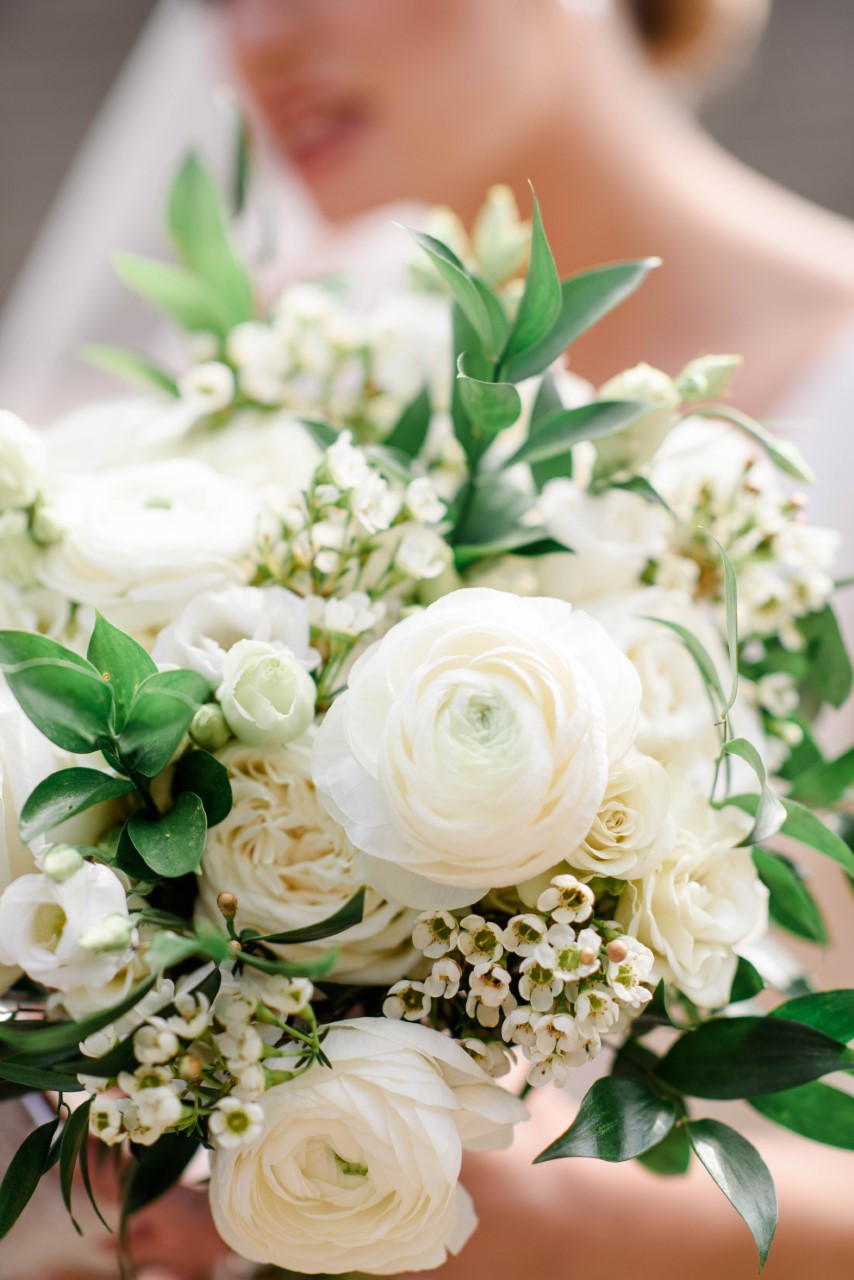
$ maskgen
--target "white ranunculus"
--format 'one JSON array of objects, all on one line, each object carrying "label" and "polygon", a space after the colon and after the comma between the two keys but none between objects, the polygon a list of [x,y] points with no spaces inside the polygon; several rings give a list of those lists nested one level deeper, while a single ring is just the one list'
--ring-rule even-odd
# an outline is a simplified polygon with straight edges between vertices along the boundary
[{"label": "white ranunculus", "polygon": [[31,428],[13,413],[0,409],[0,510],[27,508],[34,503],[41,487],[45,463],[45,455],[43,443]]},{"label": "white ranunculus", "polygon": [[586,835],[603,799],[609,766],[627,753],[635,734],[640,691],[636,674],[601,626],[564,603],[545,599],[526,600],[498,591],[470,589],[452,593],[395,626],[353,666],[347,691],[334,703],[319,731],[313,773],[328,808],[368,856],[372,881],[392,898],[421,908],[468,905],[489,889],[514,884],[554,865]]},{"label": "white ranunculus", "polygon": [[227,724],[238,739],[250,745],[283,746],[300,738],[313,722],[316,699],[316,685],[295,653],[280,646],[249,639],[237,641],[226,656],[222,670],[222,682],[217,693]]},{"label": "white ranunculus", "polygon": [[423,1026],[377,1018],[364,1018],[332,1026],[323,1043],[332,1068],[316,1065],[296,1080],[269,1089],[258,1103],[264,1114],[263,1130],[250,1144],[212,1152],[210,1200],[217,1231],[231,1248],[252,1261],[277,1264],[306,1274],[352,1272],[388,1275],[434,1268],[462,1249],[477,1224],[472,1204],[458,1182],[463,1149],[486,1150],[510,1145],[513,1125],[528,1117],[523,1103],[495,1083],[452,1039]]},{"label": "white ranunculus", "polygon": [[44,553],[39,572],[44,584],[74,602],[98,607],[116,626],[138,633],[167,624],[178,614],[191,596],[249,576],[248,557],[255,539],[259,513],[259,496],[245,484],[222,477],[201,462],[177,459],[73,476],[57,481],[52,498],[66,535]]},{"label": "white ranunculus", "polygon": [[546,485],[541,498],[543,522],[550,535],[573,551],[572,555],[557,553],[539,558],[537,567],[541,591],[577,603],[585,603],[607,594],[630,590],[638,586],[645,566],[665,553],[672,528],[672,520],[663,509],[628,491],[611,488],[597,495],[588,494],[571,480],[555,479]]},{"label": "white ranunculus", "polygon": [[737,965],[737,950],[761,937],[767,927],[767,891],[758,877],[749,848],[738,847],[751,828],[752,819],[734,806],[715,811],[702,793],[692,792],[680,797],[677,813],[677,834],[673,848],[664,861],[648,875],[632,884],[622,898],[618,914],[627,931],[653,950],[657,957],[656,978],[666,977],[701,1008],[716,1008],[726,1005]]},{"label": "white ranunculus", "polygon": [[86,862],[71,876],[60,883],[41,873],[21,875],[7,887],[0,898],[0,962],[21,968],[32,980],[62,991],[82,987],[98,987],[109,982],[128,964],[131,949],[92,950],[89,944],[93,939],[92,931],[108,917],[128,915],[126,893],[118,877],[104,865]]},{"label": "white ranunculus", "polygon": [[[258,749],[232,743],[218,755],[230,774],[234,804],[228,816],[208,833],[199,880],[200,907],[210,921],[222,924],[215,898],[223,890],[238,896],[238,924],[267,934],[312,926],[336,914],[364,883],[359,856],[341,826],[325,812],[311,779],[312,736],[284,748]],[[388,902],[372,889],[367,890],[362,921],[332,939],[292,947],[273,945],[272,949],[285,960],[302,960],[335,947],[340,953],[333,979],[389,984],[411,970],[416,953],[410,941],[416,913]]]},{"label": "white ranunculus", "polygon": [[317,656],[309,645],[309,612],[304,600],[281,587],[255,588],[231,584],[217,591],[202,593],[191,601],[174,622],[160,633],[151,653],[160,667],[176,666],[196,670],[216,688],[220,685],[227,653],[240,640],[247,639],[290,650],[308,669],[316,665]]},{"label": "white ranunculus", "polygon": [[314,472],[322,457],[322,451],[304,426],[284,413],[267,414],[246,410],[235,413],[226,430],[194,434],[183,446],[183,451],[226,477],[244,482],[257,492],[265,508],[281,515],[309,488]]},{"label": "white ranunculus", "polygon": [[662,862],[673,845],[675,829],[670,811],[671,785],[664,767],[656,761],[637,752],[631,752],[611,770],[604,801],[585,840],[565,859],[574,869],[590,874],[630,880],[646,875]]}]

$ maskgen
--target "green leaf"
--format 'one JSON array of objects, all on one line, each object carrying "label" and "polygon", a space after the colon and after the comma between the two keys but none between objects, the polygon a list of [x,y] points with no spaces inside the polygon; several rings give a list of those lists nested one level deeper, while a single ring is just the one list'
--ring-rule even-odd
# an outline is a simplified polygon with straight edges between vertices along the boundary
[{"label": "green leaf", "polygon": [[82,1234],[82,1230],[72,1214],[72,1194],[74,1174],[82,1146],[88,1141],[88,1127],[91,1098],[74,1110],[70,1115],[62,1131],[60,1153],[60,1183],[63,1199],[73,1225],[78,1234]]},{"label": "green leaf", "polygon": [[556,553],[571,554],[568,548],[552,539],[545,528],[534,526],[523,526],[489,542],[470,544],[462,544],[454,547],[454,556],[456,567],[463,570],[481,561],[512,553],[522,554],[551,554]]},{"label": "green leaf", "polygon": [[726,620],[727,645],[730,665],[730,691],[722,708],[722,715],[726,716],[735,703],[738,691],[739,675],[738,606],[738,596],[736,574],[729,555],[718,539],[707,531],[702,530],[716,545],[721,558],[724,576],[725,616]]},{"label": "green leaf", "polygon": [[323,421],[301,417],[297,419],[310,433],[319,447],[325,450],[333,445],[341,434],[337,429]]},{"label": "green leaf", "polygon": [[64,1021],[36,1023],[28,1019],[0,1022],[0,1043],[6,1044],[25,1054],[41,1054],[75,1045],[100,1029],[116,1021],[138,1003],[154,984],[156,977],[152,974],[141,982],[121,1001],[115,1005],[78,1021]]},{"label": "green leaf", "polygon": [[712,698],[716,713],[720,712],[726,697],[716,665],[699,639],[689,630],[680,624],[667,619],[649,616],[646,620],[662,625],[676,634],[685,646],[695,663]]},{"label": "green leaf", "polygon": [[644,476],[634,476],[624,481],[612,482],[608,487],[631,492],[653,505],[659,506],[669,514],[673,515],[672,509],[663,497]]},{"label": "green leaf", "polygon": [[157,666],[144,648],[129,636],[114,626],[98,612],[87,652],[87,658],[101,678],[108,682],[112,691],[116,710],[116,730],[121,731],[133,701],[142,684],[151,676],[157,674]]},{"label": "green leaf", "polygon": [[123,1223],[130,1217],[161,1197],[168,1189],[176,1184],[198,1149],[198,1141],[184,1134],[166,1132],[153,1146],[135,1149],[136,1159],[131,1165],[122,1187],[121,1215]]},{"label": "green leaf", "polygon": [[756,421],[737,410],[721,405],[692,408],[692,416],[707,417],[726,421],[737,426],[762,446],[769,458],[779,469],[803,483],[810,484],[814,483],[814,474],[795,445],[791,442],[776,437]]},{"label": "green leaf", "polygon": [[758,849],[753,849],[753,859],[760,877],[769,891],[769,910],[771,918],[778,926],[797,936],[819,944],[826,944],[829,940],[826,927],[820,909],[794,865],[787,858]]},{"label": "green leaf", "polygon": [[788,1089],[854,1065],[854,1054],[845,1046],[815,1028],[782,1018],[733,1017],[709,1021],[680,1037],[655,1072],[661,1080],[685,1094],[697,1097],[728,1099],[751,1097]]},{"label": "green leaf", "polygon": [[100,770],[81,767],[62,770],[50,775],[37,785],[22,807],[19,819],[19,829],[22,840],[26,843],[76,815],[101,802],[134,792],[134,783],[122,778],[114,778]]},{"label": "green leaf", "polygon": [[534,1163],[572,1156],[585,1156],[613,1162],[621,1162],[634,1158],[656,1146],[670,1131],[676,1119],[675,1103],[655,1096],[640,1080],[611,1076],[596,1081],[583,1099],[577,1117],[568,1130],[537,1157]]},{"label": "green leaf", "polygon": [[524,461],[530,464],[546,461],[563,455],[569,447],[582,441],[592,440],[621,431],[643,413],[648,412],[649,406],[627,401],[598,401],[572,409],[561,409],[542,424],[535,435],[529,437],[503,465],[508,468]]},{"label": "green leaf", "polygon": [[518,382],[541,372],[562,355],[570,344],[637,289],[651,269],[661,264],[659,259],[650,258],[603,267],[574,276],[562,282],[560,311],[551,329],[541,341],[505,361],[500,375],[510,381]]},{"label": "green leaf", "polygon": [[853,677],[851,660],[835,612],[828,604],[823,609],[798,620],[798,628],[810,647],[810,661],[809,670],[821,699],[835,708],[841,708],[851,694]]},{"label": "green leaf", "polygon": [[192,671],[176,670],[151,675],[139,689],[117,744],[120,760],[131,770],[147,777],[154,777],[167,765],[183,740],[195,712],[210,694],[210,686],[204,678]]},{"label": "green leaf", "polygon": [[467,367],[469,375],[484,381],[490,381],[494,375],[494,366],[479,349],[480,341],[478,334],[459,305],[454,302],[452,310],[452,339],[454,366],[449,372],[451,380],[451,413],[455,436],[463,450],[471,470],[475,470],[480,456],[480,443],[472,431],[472,425],[463,401],[457,373],[457,362],[461,354],[465,354]]},{"label": "green leaf", "polygon": [[561,309],[562,296],[561,285],[554,259],[543,229],[539,203],[534,195],[533,208],[530,262],[522,298],[501,358],[502,365],[541,343],[555,324]]},{"label": "green leaf", "polygon": [[265,973],[295,977],[321,978],[334,970],[339,958],[339,952],[335,949],[330,949],[321,956],[307,962],[295,962],[270,959],[245,951],[241,955],[241,963],[257,968]]},{"label": "green leaf", "polygon": [[691,1163],[692,1149],[685,1125],[678,1127],[674,1126],[663,1140],[654,1147],[637,1157],[638,1162],[649,1171],[658,1175],[668,1177],[682,1176],[688,1172]]},{"label": "green leaf", "polygon": [[174,244],[185,265],[205,281],[221,299],[233,325],[252,319],[254,312],[254,294],[250,274],[237,253],[229,232],[225,210],[214,180],[195,154],[190,153],[177,175],[170,194],[167,214],[169,230]]},{"label": "green leaf", "polygon": [[739,957],[736,974],[732,984],[729,1003],[734,1004],[743,1002],[753,998],[764,990],[766,983],[753,964],[743,957]]},{"label": "green leaf", "polygon": [[79,1092],[83,1089],[75,1076],[47,1069],[13,1057],[0,1058],[0,1078],[25,1086],[29,1089],[39,1091],[51,1091],[64,1093]]},{"label": "green leaf", "polygon": [[459,355],[457,377],[461,397],[479,445],[479,452],[483,451],[499,433],[516,422],[522,410],[521,400],[516,387],[509,383],[483,381],[469,376],[464,371],[465,355]]},{"label": "green leaf", "polygon": [[423,388],[405,408],[392,429],[382,442],[385,448],[397,450],[409,458],[416,458],[425,444],[431,421],[431,403],[428,388]]},{"label": "green leaf", "polygon": [[[787,816],[780,830],[781,834],[821,853],[839,864],[850,875],[854,875],[854,854],[842,838],[806,807],[786,796],[781,800]],[[740,795],[729,799],[726,803],[736,805],[755,816],[760,798],[754,795]]]},{"label": "green leaf", "polygon": [[[500,473],[485,476],[472,486],[470,498],[454,532],[454,541],[463,544],[491,544],[516,535],[524,527],[524,519],[532,504],[532,496]],[[538,530],[538,537],[542,537],[542,532]]]},{"label": "green leaf", "polygon": [[843,1043],[854,1040],[854,989],[837,989],[798,996],[778,1006],[769,1016],[773,1018],[780,1018],[810,1026]]},{"label": "green leaf", "polygon": [[154,388],[176,398],[180,395],[175,379],[143,357],[133,352],[108,345],[98,344],[85,346],[82,350],[82,356],[89,364],[113,375],[135,384]]},{"label": "green leaf", "polygon": [[772,1177],[756,1149],[736,1131],[717,1120],[690,1121],[687,1126],[691,1144],[701,1162],[750,1229],[758,1248],[761,1270],[765,1264],[777,1224],[777,1200]]},{"label": "green leaf", "polygon": [[768,785],[764,763],[755,747],[744,738],[737,738],[725,743],[722,749],[722,755],[727,756],[735,755],[745,761],[755,773],[762,789],[758,800],[753,829],[741,843],[745,845],[760,844],[779,832],[786,820],[786,810],[781,800],[774,793]]},{"label": "green leaf", "polygon": [[199,870],[207,832],[204,806],[200,797],[188,791],[178,796],[171,810],[155,820],[144,813],[137,813],[128,821],[128,832],[133,843],[146,865],[159,877],[174,878]]},{"label": "green leaf", "polygon": [[91,1183],[89,1168],[89,1144],[85,1140],[80,1147],[79,1160],[82,1181],[90,1204],[96,1216],[108,1232],[112,1233],[112,1230],[98,1207]]},{"label": "green leaf", "polygon": [[794,1089],[762,1097],[750,1098],[749,1104],[768,1119],[801,1136],[822,1144],[848,1150],[854,1150],[854,1096],[823,1082],[812,1082]]},{"label": "green leaf", "polygon": [[85,753],[95,750],[97,742],[108,735],[113,705],[111,691],[91,665],[77,654],[45,636],[21,631],[1,631],[0,636],[0,664],[13,695],[34,725],[53,742],[64,750]]},{"label": "green leaf", "polygon": [[190,332],[211,332],[221,339],[225,338],[233,325],[225,302],[208,283],[190,271],[151,259],[127,253],[113,254],[112,262],[117,275],[129,288],[166,313],[180,326]]},{"label": "green leaf", "polygon": [[479,337],[485,353],[494,361],[497,357],[504,339],[504,333],[500,326],[494,308],[488,300],[489,296],[482,285],[474,279],[450,248],[435,238],[423,232],[407,229],[420,248],[425,251]]},{"label": "green leaf", "polygon": [[200,798],[204,807],[208,828],[215,826],[227,817],[232,807],[232,790],[227,768],[212,754],[199,748],[188,752],[176,763],[172,783],[173,796],[190,791]]},{"label": "green leaf", "polygon": [[338,911],[326,919],[309,926],[279,933],[256,936],[253,931],[247,931],[247,935],[251,935],[253,942],[271,942],[277,944],[295,944],[313,942],[334,936],[362,922],[364,907],[365,891],[363,887]]},{"label": "green leaf", "polygon": [[16,1153],[7,1169],[0,1187],[0,1239],[8,1233],[30,1200],[48,1164],[52,1141],[58,1125],[58,1116],[30,1133]]},{"label": "green leaf", "polygon": [[[563,411],[565,407],[559,394],[553,374],[547,371],[543,376],[531,413],[528,435],[529,439],[537,436],[544,425],[557,413]],[[571,447],[562,453],[546,461],[531,464],[531,474],[537,491],[541,492],[549,480],[556,478],[571,477],[573,473],[573,456]]]},{"label": "green leaf", "polygon": [[803,805],[820,808],[832,805],[839,801],[854,783],[854,746],[835,759],[818,763],[798,775],[793,781],[790,793],[790,797]]}]

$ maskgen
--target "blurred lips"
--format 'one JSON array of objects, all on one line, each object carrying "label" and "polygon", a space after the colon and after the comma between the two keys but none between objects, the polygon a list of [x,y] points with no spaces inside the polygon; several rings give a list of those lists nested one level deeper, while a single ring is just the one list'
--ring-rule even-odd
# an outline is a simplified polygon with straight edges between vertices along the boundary
[{"label": "blurred lips", "polygon": [[371,123],[370,113],[356,100],[286,87],[278,91],[272,86],[259,92],[259,105],[279,143],[297,168],[306,174],[341,161],[364,136]]}]

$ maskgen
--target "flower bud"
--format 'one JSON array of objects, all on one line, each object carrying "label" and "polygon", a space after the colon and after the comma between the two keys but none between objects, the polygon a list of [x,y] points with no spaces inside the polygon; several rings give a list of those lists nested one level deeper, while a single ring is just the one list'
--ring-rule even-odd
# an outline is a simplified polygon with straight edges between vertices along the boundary
[{"label": "flower bud", "polygon": [[220,707],[210,703],[200,707],[194,715],[189,728],[189,733],[194,742],[199,746],[210,751],[215,751],[224,746],[231,736],[231,732]]},{"label": "flower bud", "polygon": [[621,471],[635,472],[650,462],[674,423],[675,411],[681,402],[680,394],[671,378],[661,371],[643,363],[618,375],[599,389],[599,401],[633,401],[651,405],[649,412],[643,413],[624,429],[596,441],[597,462],[596,477],[608,476]]},{"label": "flower bud", "polygon": [[743,362],[742,357],[735,355],[705,355],[689,362],[675,380],[682,402],[693,403],[719,398],[727,394],[731,380]]},{"label": "flower bud", "polygon": [[44,452],[42,443],[33,431],[20,418],[8,411],[0,411],[0,510],[23,509],[32,505],[38,496],[44,463]]},{"label": "flower bud", "polygon": [[234,893],[227,891],[223,891],[218,894],[216,901],[218,909],[223,916],[227,919],[234,918],[238,909],[238,899]]},{"label": "flower bud", "polygon": [[175,1069],[178,1076],[187,1081],[192,1081],[198,1079],[202,1070],[202,1064],[200,1059],[195,1053],[189,1052],[181,1056],[175,1064]]},{"label": "flower bud", "polygon": [[134,934],[134,927],[129,917],[118,912],[105,917],[86,931],[80,939],[80,948],[93,953],[111,952],[126,950],[131,944]]},{"label": "flower bud", "polygon": [[614,939],[607,945],[606,950],[609,960],[613,963],[620,964],[628,957],[629,949],[625,941],[621,939]]},{"label": "flower bud", "polygon": [[49,546],[59,541],[63,533],[63,525],[55,508],[45,504],[39,503],[34,510],[31,523],[31,531],[34,539],[39,545]]},{"label": "flower bud", "polygon": [[45,874],[56,883],[63,883],[78,871],[83,864],[84,860],[78,849],[70,845],[58,844],[51,847],[42,857],[42,869]]},{"label": "flower bud", "polygon": [[180,396],[199,414],[210,414],[226,408],[232,403],[235,391],[235,383],[234,376],[230,368],[222,362],[212,360],[191,367],[179,381]]},{"label": "flower bud", "polygon": [[474,251],[482,274],[492,285],[500,285],[523,270],[528,255],[531,232],[530,223],[521,219],[515,197],[511,189],[503,185],[495,185],[489,190],[484,204],[477,216],[472,235]]},{"label": "flower bud", "polygon": [[241,640],[227,654],[223,667],[223,682],[218,694],[226,722],[239,740],[249,745],[283,746],[301,737],[313,721],[316,701],[316,687],[311,677],[294,653],[282,646],[276,647],[259,641]]}]

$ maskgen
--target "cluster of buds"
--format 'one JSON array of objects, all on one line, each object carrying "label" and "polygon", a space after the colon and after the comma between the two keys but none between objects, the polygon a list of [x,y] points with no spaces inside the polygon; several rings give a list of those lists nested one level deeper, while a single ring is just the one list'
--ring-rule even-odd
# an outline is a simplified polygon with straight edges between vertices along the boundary
[{"label": "cluster of buds", "polygon": [[[596,920],[594,890],[571,874],[556,875],[537,897],[535,908],[500,921],[475,913],[461,916],[445,910],[427,912],[418,917],[412,943],[433,965],[425,980],[401,980],[390,989],[383,1007],[385,1016],[417,1021],[431,1016],[434,1001],[457,1002],[456,1028],[475,1033],[461,1036],[461,1043],[496,1075],[507,1070],[507,1048],[520,1048],[530,1063],[530,1084],[565,1083],[569,1068],[583,1064],[601,1050],[604,1035],[621,1032],[650,1000],[654,954],[614,922]],[[483,1032],[494,1032],[494,1039],[481,1040]]]}]

